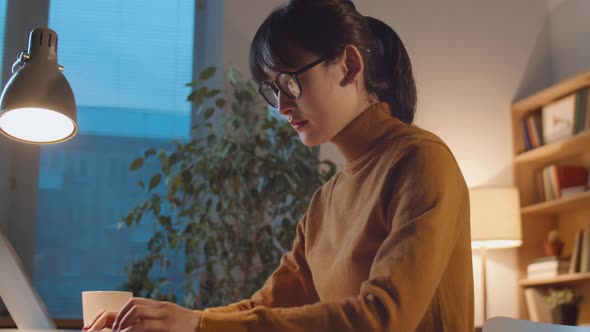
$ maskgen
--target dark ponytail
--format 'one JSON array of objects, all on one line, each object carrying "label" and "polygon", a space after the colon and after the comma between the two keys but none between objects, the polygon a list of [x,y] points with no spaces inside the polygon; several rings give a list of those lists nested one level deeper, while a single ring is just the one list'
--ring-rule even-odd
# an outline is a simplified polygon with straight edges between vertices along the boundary
[{"label": "dark ponytail", "polygon": [[389,26],[383,22],[372,17],[365,17],[375,38],[377,49],[376,51],[377,55],[373,61],[368,67],[365,78],[367,91],[376,95],[380,100],[388,103],[391,107],[391,112],[393,116],[409,124],[413,123],[417,100],[417,93],[410,60],[406,50],[402,42],[396,32]]},{"label": "dark ponytail", "polygon": [[250,67],[254,78],[260,81],[265,79],[264,67],[279,71],[285,68],[294,68],[301,65],[298,51],[310,52],[322,56],[327,56],[329,61],[333,60],[341,53],[345,46],[352,44],[361,50],[365,66],[364,76],[365,88],[369,94],[390,105],[391,115],[408,124],[413,123],[417,100],[417,95],[410,60],[403,43],[393,29],[383,22],[375,18],[362,16],[350,0],[291,0],[289,3],[274,10],[261,25],[252,42],[250,50]]}]

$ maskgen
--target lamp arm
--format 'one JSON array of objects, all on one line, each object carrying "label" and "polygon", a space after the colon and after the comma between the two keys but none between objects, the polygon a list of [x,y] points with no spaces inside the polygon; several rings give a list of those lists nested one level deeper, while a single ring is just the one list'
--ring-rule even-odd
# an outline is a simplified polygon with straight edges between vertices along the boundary
[{"label": "lamp arm", "polygon": [[13,63],[12,68],[12,74],[13,74],[17,71],[23,66],[24,66],[26,62],[30,59],[30,55],[25,51],[23,51],[19,53],[19,54],[16,61]]}]

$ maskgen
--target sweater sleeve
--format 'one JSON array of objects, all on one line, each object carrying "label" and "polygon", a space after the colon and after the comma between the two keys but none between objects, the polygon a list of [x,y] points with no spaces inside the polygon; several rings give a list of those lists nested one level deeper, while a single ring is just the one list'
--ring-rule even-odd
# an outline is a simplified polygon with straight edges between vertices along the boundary
[{"label": "sweater sleeve", "polygon": [[204,313],[201,322],[201,332],[225,331],[414,331],[418,327],[434,296],[454,248],[459,232],[469,232],[469,206],[467,190],[462,176],[450,151],[441,143],[425,142],[415,147],[407,150],[400,160],[391,167],[390,182],[395,191],[389,195],[384,207],[390,231],[377,253],[370,271],[368,280],[362,282],[359,296],[336,302],[322,302],[290,308],[272,308],[265,306],[258,306],[245,311],[230,313]]},{"label": "sweater sleeve", "polygon": [[313,284],[310,271],[305,256],[305,228],[306,216],[304,216],[297,226],[295,239],[292,250],[286,253],[281,259],[279,266],[272,274],[261,289],[254,294],[249,300],[245,300],[225,306],[206,309],[205,312],[212,313],[225,313],[249,310],[258,306],[262,306],[270,308],[277,307],[294,307],[317,302],[319,299]]}]

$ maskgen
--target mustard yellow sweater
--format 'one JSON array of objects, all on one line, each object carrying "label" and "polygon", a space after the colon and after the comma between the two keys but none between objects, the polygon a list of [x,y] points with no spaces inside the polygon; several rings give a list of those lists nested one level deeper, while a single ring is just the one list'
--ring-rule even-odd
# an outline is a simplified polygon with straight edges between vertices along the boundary
[{"label": "mustard yellow sweater", "polygon": [[436,136],[415,126],[409,126],[390,116],[387,104],[379,103],[364,111],[332,140],[348,160],[344,170],[336,175],[314,194],[307,212],[299,223],[292,251],[282,257],[280,264],[262,288],[248,300],[222,307],[208,309],[203,312],[201,327],[202,332],[221,331],[432,331],[473,332],[474,326],[472,260],[470,238],[468,190],[456,161],[446,145]]}]

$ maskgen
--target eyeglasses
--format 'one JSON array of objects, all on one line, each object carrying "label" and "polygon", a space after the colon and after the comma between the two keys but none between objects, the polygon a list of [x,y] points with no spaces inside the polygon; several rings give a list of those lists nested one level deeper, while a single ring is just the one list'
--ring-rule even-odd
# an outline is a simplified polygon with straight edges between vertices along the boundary
[{"label": "eyeglasses", "polygon": [[275,108],[278,108],[279,99],[278,94],[279,90],[291,99],[298,99],[302,94],[302,89],[297,77],[327,59],[327,57],[322,57],[294,72],[281,72],[271,81],[264,81],[259,84],[259,93],[269,105]]}]

